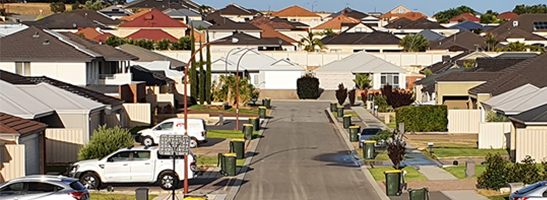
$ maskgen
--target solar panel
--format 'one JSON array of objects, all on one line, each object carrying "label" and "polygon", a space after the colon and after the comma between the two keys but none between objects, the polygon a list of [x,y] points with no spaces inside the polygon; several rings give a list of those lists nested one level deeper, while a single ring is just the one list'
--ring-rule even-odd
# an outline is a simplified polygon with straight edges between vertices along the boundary
[{"label": "solar panel", "polygon": [[547,21],[540,21],[536,22],[533,22],[534,28],[534,30],[547,30]]}]

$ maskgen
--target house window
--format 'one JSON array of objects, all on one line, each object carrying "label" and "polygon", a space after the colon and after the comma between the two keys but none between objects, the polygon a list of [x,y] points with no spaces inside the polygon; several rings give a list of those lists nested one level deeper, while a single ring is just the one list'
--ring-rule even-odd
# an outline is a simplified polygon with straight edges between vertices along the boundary
[{"label": "house window", "polygon": [[399,88],[399,74],[397,73],[381,73],[381,87],[383,87],[386,85],[390,85],[394,87],[392,88]]},{"label": "house window", "polygon": [[30,62],[17,62],[15,63],[16,67],[15,68],[16,74],[27,76],[29,76],[31,75],[30,70]]}]

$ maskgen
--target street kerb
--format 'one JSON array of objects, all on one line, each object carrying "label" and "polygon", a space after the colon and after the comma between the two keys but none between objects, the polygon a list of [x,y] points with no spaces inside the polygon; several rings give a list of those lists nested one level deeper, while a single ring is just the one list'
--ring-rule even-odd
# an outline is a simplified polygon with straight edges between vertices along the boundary
[{"label": "street kerb", "polygon": [[[246,174],[248,170],[246,170],[237,175],[234,183],[225,199],[228,200],[234,200],[242,184]],[[255,152],[262,137],[263,133],[266,129],[261,129],[257,138],[256,137],[256,142],[252,142],[251,149],[250,147],[249,151]],[[249,169],[250,163],[251,165],[252,160],[256,154],[250,154],[252,155],[248,156],[245,162],[243,167],[244,169]],[[262,127],[266,127],[268,123],[271,118],[265,118]],[[275,111],[271,109],[270,116],[273,116],[274,112]]]},{"label": "street kerb", "polygon": [[391,200],[386,195],[384,189],[383,191],[375,180],[370,172],[367,168],[366,165],[363,165],[363,158],[358,155],[353,146],[349,140],[348,134],[342,126],[334,116],[330,110],[330,108],[326,109],[330,118],[331,118],[335,125],[337,130],[336,131],[341,139],[343,140],[346,145],[346,146],[351,152],[352,156],[360,166],[361,171],[362,171],[366,178],[369,182],[382,200]]}]

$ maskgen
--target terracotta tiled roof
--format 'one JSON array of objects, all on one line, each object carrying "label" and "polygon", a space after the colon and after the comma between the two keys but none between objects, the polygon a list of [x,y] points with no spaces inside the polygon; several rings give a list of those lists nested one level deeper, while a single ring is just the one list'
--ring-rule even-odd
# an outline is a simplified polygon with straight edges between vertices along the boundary
[{"label": "terracotta tiled roof", "polygon": [[177,20],[173,19],[167,15],[158,10],[154,9],[149,12],[145,14],[135,18],[131,21],[129,21],[119,26],[120,28],[125,27],[169,27],[186,28],[189,26]]},{"label": "terracotta tiled roof", "polygon": [[257,26],[263,30],[262,34],[262,38],[279,38],[287,42],[291,43],[295,43],[299,42],[277,31],[268,25],[264,24]]},{"label": "terracotta tiled roof", "polygon": [[151,9],[145,9],[132,15],[126,16],[119,19],[121,21],[132,21],[132,20],[141,16],[151,11]]},{"label": "terracotta tiled roof", "polygon": [[272,15],[273,16],[284,17],[320,17],[319,15],[315,13],[303,8],[296,5],[284,9],[277,12],[273,12]]},{"label": "terracotta tiled roof", "polygon": [[389,12],[384,14],[379,18],[397,18],[405,16],[421,16],[427,18],[428,16],[420,12],[416,12],[398,13],[393,13]]},{"label": "terracotta tiled roof", "polygon": [[409,19],[409,20],[413,21],[417,20],[421,18],[426,18],[427,20],[427,16],[425,14],[418,12],[408,12],[393,20],[390,21],[393,22],[403,18]]},{"label": "terracotta tiled roof", "polygon": [[3,113],[0,113],[0,133],[15,134],[19,134],[23,136],[44,131],[47,126],[46,124],[31,120],[29,120],[17,117]]},{"label": "terracotta tiled roof", "polygon": [[113,34],[109,33],[105,33],[101,35],[94,38],[92,39],[98,42],[102,42],[104,43],[107,38],[111,36],[113,36]]},{"label": "terracotta tiled roof", "polygon": [[336,30],[340,30],[342,28],[342,24],[356,24],[360,23],[360,20],[350,17],[349,17],[344,14],[342,14],[323,23],[311,29],[318,29],[323,30],[329,28]]},{"label": "terracotta tiled roof", "polygon": [[74,34],[78,35],[82,34],[85,38],[90,39],[92,39],[101,35],[103,35],[102,34],[98,32],[95,28],[85,28],[81,29],[77,32]]},{"label": "terracotta tiled roof", "polygon": [[519,16],[519,15],[510,11],[509,11],[502,13],[497,16],[498,19],[513,19]]},{"label": "terracotta tiled roof", "polygon": [[295,29],[296,27],[292,25],[291,24],[289,21],[285,21],[277,20],[279,21],[274,21],[266,17],[261,17],[256,17],[249,21],[250,24],[260,27],[260,25],[261,25],[265,24],[274,29]]},{"label": "terracotta tiled roof", "polygon": [[135,40],[144,39],[152,40],[157,42],[163,39],[167,39],[173,42],[177,42],[179,40],[170,34],[160,29],[141,29],[127,36],[126,37],[126,38]]},{"label": "terracotta tiled roof", "polygon": [[449,20],[451,22],[458,22],[459,20],[470,21],[476,22],[480,22],[480,18],[477,17],[469,13],[464,13],[460,15]]}]

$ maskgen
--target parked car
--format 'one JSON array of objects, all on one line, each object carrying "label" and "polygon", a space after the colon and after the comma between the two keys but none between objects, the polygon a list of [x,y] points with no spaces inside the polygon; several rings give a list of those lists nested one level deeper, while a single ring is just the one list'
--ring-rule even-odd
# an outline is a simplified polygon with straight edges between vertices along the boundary
[{"label": "parked car", "polygon": [[[185,134],[184,125],[184,118],[171,118],[164,121],[154,127],[150,129],[145,129],[138,132],[134,140],[146,146],[152,146],[158,143],[162,134]],[[197,119],[191,118],[193,119],[188,119],[188,135],[191,137],[190,146],[192,148],[198,147],[199,144],[207,143],[207,133],[206,124],[205,120],[197,118]]]},{"label": "parked car", "polygon": [[0,185],[0,199],[5,200],[28,200],[32,199],[49,200],[73,200],[77,199],[82,200],[89,200],[90,198],[88,191],[84,187],[77,179],[62,176],[44,175],[32,175],[10,180]]},{"label": "parked car", "polygon": [[[366,140],[370,140],[371,137],[375,135],[379,132],[382,131],[382,128],[378,127],[365,127],[367,128],[363,128],[361,133],[359,135],[359,147],[362,148],[365,141]],[[376,141],[378,142],[374,145],[376,146],[380,146],[380,141]]]},{"label": "parked car", "polygon": [[188,166],[184,167],[184,156],[177,156],[175,160],[175,170],[173,170],[173,159],[169,156],[160,155],[158,149],[151,147],[130,147],[120,149],[113,153],[100,159],[87,160],[74,163],[70,166],[68,174],[72,177],[79,179],[85,188],[90,189],[98,189],[102,183],[158,183],[162,189],[171,189],[177,186],[180,181],[184,180],[184,171],[188,169],[188,179],[194,178],[197,167],[195,156],[191,153],[188,157]]},{"label": "parked car", "polygon": [[541,181],[534,184],[528,186],[522,189],[518,190],[510,195],[509,200],[526,200],[530,199],[539,200],[547,200],[547,181]]}]

